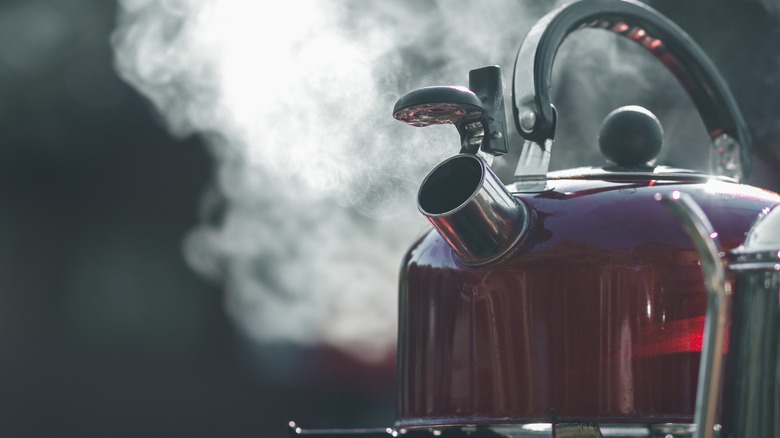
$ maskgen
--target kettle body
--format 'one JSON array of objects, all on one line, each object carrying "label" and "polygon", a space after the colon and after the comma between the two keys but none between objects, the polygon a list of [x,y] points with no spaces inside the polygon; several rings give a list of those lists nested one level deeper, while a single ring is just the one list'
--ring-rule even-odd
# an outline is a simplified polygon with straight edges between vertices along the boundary
[{"label": "kettle body", "polygon": [[[506,425],[511,436],[599,437],[604,436],[712,436],[720,420],[740,437],[745,426],[740,418],[758,412],[751,408],[768,390],[745,392],[745,385],[729,386],[725,391],[750,402],[730,402],[718,416],[723,339],[727,306],[718,306],[725,293],[713,293],[715,282],[727,289],[719,253],[740,248],[757,216],[780,204],[780,195],[741,183],[750,172],[750,133],[734,96],[710,59],[683,30],[638,0],[580,0],[551,11],[532,27],[518,50],[512,81],[512,120],[522,141],[514,146],[520,153],[513,183],[506,187],[489,168],[492,158],[509,152],[501,70],[495,65],[470,71],[468,86],[424,86],[397,99],[392,117],[415,127],[454,124],[460,136],[460,153],[434,168],[420,187],[417,206],[434,227],[414,242],[402,261],[399,283],[399,321],[397,363],[397,415],[395,427],[359,436],[507,436],[498,430]],[[609,162],[607,167],[548,172],[558,115],[550,100],[552,65],[559,46],[569,34],[585,28],[603,29],[634,41],[650,53],[677,78],[698,111],[711,142],[710,175],[655,165],[664,135],[656,117],[644,109],[620,108],[609,115],[602,126],[598,144]],[[755,364],[778,366],[776,351],[752,356],[753,325],[745,325],[743,331],[732,331],[732,349],[745,359],[731,363],[726,375],[760,379],[770,374],[745,372]],[[716,229],[693,239],[677,210],[658,200],[679,199],[682,191]],[[737,306],[737,320],[776,298],[780,258],[770,273],[756,271],[753,264],[745,265],[745,284],[761,282],[768,293],[748,308]],[[701,244],[718,238],[723,250]],[[291,426],[291,437],[301,431]]]},{"label": "kettle body", "polygon": [[692,423],[707,298],[698,254],[685,231],[676,222],[673,213],[654,200],[655,194],[683,190],[695,199],[711,221],[725,250],[740,246],[751,224],[762,210],[780,203],[780,195],[720,179],[692,176],[683,181],[621,175],[556,179],[552,173],[545,191],[512,195],[532,212],[529,236],[500,260],[485,266],[466,266],[439,233],[432,230],[413,245],[404,259],[400,282],[398,360],[398,427],[477,424],[587,422]]},{"label": "kettle body", "polygon": [[[401,265],[398,356],[398,428],[523,423],[580,424],[591,423],[691,423],[704,412],[712,425],[712,404],[700,412],[702,395],[697,392],[701,363],[709,301],[698,250],[671,210],[655,200],[681,190],[690,195],[710,219],[725,250],[739,246],[759,212],[780,203],[780,195],[738,183],[750,173],[750,136],[733,94],[706,54],[682,29],[649,7],[634,0],[584,0],[559,7],[537,22],[520,46],[515,63],[511,99],[514,124],[523,141],[513,184],[505,188],[489,168],[490,156],[506,153],[502,85],[498,66],[470,71],[469,87],[428,87],[408,93],[397,101],[392,116],[413,126],[451,123],[461,135],[461,154],[437,166],[422,183],[417,206],[435,227],[412,246]],[[678,80],[695,105],[712,142],[709,175],[654,165],[664,134],[655,117],[644,109],[618,109],[606,117],[598,143],[611,164],[603,168],[548,172],[558,114],[550,102],[551,74],[556,51],[568,35],[582,28],[604,29],[632,40],[656,57]],[[713,432],[698,426],[700,437]]]}]

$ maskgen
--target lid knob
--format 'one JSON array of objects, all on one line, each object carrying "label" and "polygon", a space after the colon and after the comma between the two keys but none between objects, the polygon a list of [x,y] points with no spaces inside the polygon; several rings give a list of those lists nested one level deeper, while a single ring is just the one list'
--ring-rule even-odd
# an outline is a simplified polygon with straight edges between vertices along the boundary
[{"label": "lid knob", "polygon": [[653,113],[641,106],[624,106],[613,111],[607,115],[602,123],[598,137],[600,149],[605,158],[620,166],[631,167],[644,166],[651,163],[660,151],[663,141],[663,130],[659,121]]}]

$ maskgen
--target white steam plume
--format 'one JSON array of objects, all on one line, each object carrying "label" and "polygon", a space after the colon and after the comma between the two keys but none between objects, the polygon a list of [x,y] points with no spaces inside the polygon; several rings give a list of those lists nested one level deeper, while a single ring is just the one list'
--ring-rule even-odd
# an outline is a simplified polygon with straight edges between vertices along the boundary
[{"label": "white steam plume", "polygon": [[[395,339],[398,268],[404,251],[424,225],[415,210],[414,195],[422,178],[436,163],[458,151],[457,133],[451,127],[417,130],[394,121],[389,114],[397,97],[415,87],[436,84],[465,84],[468,70],[485,65],[511,63],[512,51],[531,20],[518,1],[516,6],[467,2],[396,2],[330,1],[122,0],[119,26],[113,40],[120,74],[151,100],[172,132],[178,135],[205,134],[217,163],[217,191],[226,204],[219,217],[194,230],[185,245],[188,260],[197,271],[224,281],[228,311],[249,335],[261,341],[288,341],[331,344],[369,358],[387,354]],[[511,35],[493,35],[484,23],[511,30]]]},{"label": "white steam plume", "polygon": [[[501,65],[508,85],[517,46],[534,21],[553,6],[549,2],[440,0],[373,1],[295,0],[120,0],[119,25],[113,39],[119,73],[152,101],[172,132],[182,136],[196,133],[206,137],[217,164],[216,188],[205,203],[223,207],[192,232],[185,245],[188,262],[199,272],[224,282],[228,311],[248,335],[258,340],[329,344],[371,359],[391,351],[395,338],[398,266],[405,250],[424,225],[415,210],[414,196],[421,179],[434,165],[458,151],[458,137],[452,126],[415,129],[392,120],[390,113],[396,98],[413,88],[438,84],[466,85],[468,70],[492,64]],[[578,84],[569,101],[595,101],[599,90],[611,90],[610,78],[601,76],[600,85]],[[562,52],[562,59],[581,52],[582,43]],[[622,64],[638,82],[641,70]],[[605,114],[615,106],[605,106],[591,113]],[[558,109],[565,115],[565,102]]]}]

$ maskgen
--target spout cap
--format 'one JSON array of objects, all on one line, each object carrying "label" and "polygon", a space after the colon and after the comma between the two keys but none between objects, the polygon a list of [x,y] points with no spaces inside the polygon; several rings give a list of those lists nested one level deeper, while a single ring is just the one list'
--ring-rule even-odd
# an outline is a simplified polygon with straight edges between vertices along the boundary
[{"label": "spout cap", "polygon": [[393,118],[413,126],[422,127],[438,124],[455,124],[465,121],[476,120],[480,118],[484,112],[481,101],[474,92],[465,87],[449,86],[432,86],[418,89],[410,92],[400,98],[396,103],[393,110]]}]

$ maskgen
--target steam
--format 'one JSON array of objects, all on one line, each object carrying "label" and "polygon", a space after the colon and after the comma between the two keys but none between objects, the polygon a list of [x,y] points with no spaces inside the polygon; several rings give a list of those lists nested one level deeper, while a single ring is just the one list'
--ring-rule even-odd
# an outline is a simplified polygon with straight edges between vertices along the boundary
[{"label": "steam", "polygon": [[[514,48],[533,19],[519,4],[476,5],[471,2],[402,2],[324,1],[122,0],[118,28],[113,39],[119,73],[150,99],[172,133],[181,136],[200,134],[206,138],[217,163],[215,190],[204,198],[204,222],[186,239],[185,252],[189,263],[199,272],[225,284],[227,309],[248,336],[266,342],[326,343],[367,358],[377,358],[393,350],[396,328],[397,274],[404,252],[424,225],[415,208],[415,194],[421,180],[432,167],[458,150],[457,134],[451,126],[417,130],[394,121],[389,115],[396,98],[415,87],[436,84],[466,84],[468,70],[490,64],[510,65]],[[512,31],[501,36],[479,28],[487,24]]]},{"label": "steam", "polygon": [[[368,359],[381,357],[393,349],[396,329],[397,271],[405,250],[424,226],[415,209],[415,192],[425,174],[439,162],[458,151],[458,136],[451,126],[414,129],[391,119],[390,112],[397,97],[412,89],[435,84],[466,85],[468,70],[492,64],[502,65],[508,84],[517,47],[530,26],[552,6],[548,2],[439,0],[382,2],[319,0],[273,1],[239,0],[121,0],[118,27],[113,39],[119,73],[150,100],[172,133],[181,136],[197,134],[206,138],[217,164],[215,187],[204,198],[204,220],[185,242],[185,254],[192,268],[225,285],[227,310],[247,334],[258,341],[332,345]],[[567,100],[593,102],[603,89],[616,94],[610,77],[598,77],[592,82],[569,87],[570,98],[555,98],[563,121]],[[574,50],[562,48],[560,58],[576,58],[581,75],[593,50],[581,50],[584,43],[573,43]],[[635,84],[645,62],[637,61],[639,68],[620,62]],[[592,114],[606,115],[615,105],[604,105]],[[574,128],[573,143],[584,143]],[[499,169],[514,165],[496,161]],[[609,39],[598,44],[614,45]],[[592,110],[574,107],[577,112]]]}]

